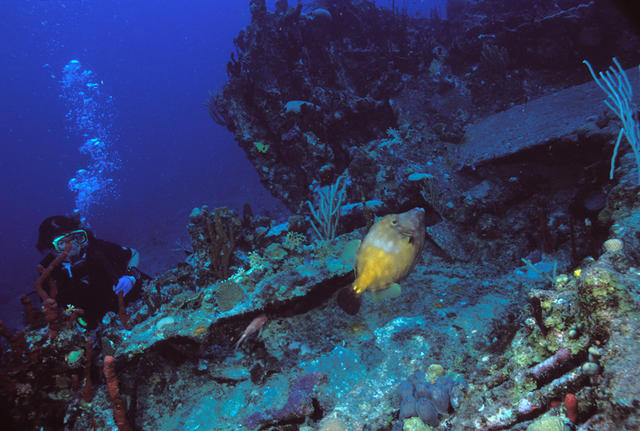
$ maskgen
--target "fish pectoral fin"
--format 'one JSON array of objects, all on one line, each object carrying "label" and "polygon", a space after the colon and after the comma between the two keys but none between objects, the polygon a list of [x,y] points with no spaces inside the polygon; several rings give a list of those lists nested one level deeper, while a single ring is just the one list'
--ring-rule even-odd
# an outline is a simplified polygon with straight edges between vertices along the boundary
[{"label": "fish pectoral fin", "polygon": [[395,298],[401,295],[402,294],[402,290],[401,285],[397,283],[393,283],[388,290],[391,296],[389,297],[391,298]]},{"label": "fish pectoral fin", "polygon": [[357,294],[352,287],[346,287],[341,289],[338,295],[337,300],[338,304],[343,311],[350,315],[354,315],[357,314],[360,308],[362,299],[361,294]]},{"label": "fish pectoral fin", "polygon": [[396,298],[400,296],[402,292],[401,286],[397,283],[393,283],[386,289],[372,292],[372,296],[373,300],[378,302],[381,301]]}]

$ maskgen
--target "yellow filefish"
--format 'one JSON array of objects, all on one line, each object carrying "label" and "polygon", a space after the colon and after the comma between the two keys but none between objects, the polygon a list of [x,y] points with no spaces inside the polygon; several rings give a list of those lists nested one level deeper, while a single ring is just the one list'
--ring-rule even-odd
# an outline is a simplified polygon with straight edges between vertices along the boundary
[{"label": "yellow filefish", "polygon": [[361,302],[361,296],[364,291],[378,292],[386,289],[405,278],[411,271],[424,244],[425,232],[425,211],[421,208],[415,208],[404,213],[387,215],[378,220],[371,228],[360,245],[356,255],[356,278],[352,286],[345,288],[338,294],[338,304],[346,312],[353,315],[358,312]]}]

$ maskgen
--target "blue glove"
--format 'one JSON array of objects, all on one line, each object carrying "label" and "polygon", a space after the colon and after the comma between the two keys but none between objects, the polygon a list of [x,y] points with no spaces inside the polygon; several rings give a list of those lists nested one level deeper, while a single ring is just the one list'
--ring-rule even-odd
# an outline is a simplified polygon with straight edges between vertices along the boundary
[{"label": "blue glove", "polygon": [[113,286],[113,290],[116,295],[123,291],[123,296],[126,296],[132,289],[135,282],[135,278],[131,276],[123,276],[118,280],[117,284]]}]

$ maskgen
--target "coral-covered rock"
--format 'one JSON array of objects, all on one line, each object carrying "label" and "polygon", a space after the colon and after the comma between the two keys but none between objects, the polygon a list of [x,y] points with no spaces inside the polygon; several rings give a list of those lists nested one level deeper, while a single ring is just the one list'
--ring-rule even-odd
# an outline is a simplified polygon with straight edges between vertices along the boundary
[{"label": "coral-covered rock", "polygon": [[313,393],[315,386],[319,383],[323,376],[320,372],[313,372],[299,377],[292,383],[286,403],[281,408],[275,409],[269,409],[261,413],[255,413],[249,416],[245,419],[244,423],[248,428],[252,429],[259,425],[268,424],[288,423],[300,421],[314,413],[315,408],[313,404]]}]

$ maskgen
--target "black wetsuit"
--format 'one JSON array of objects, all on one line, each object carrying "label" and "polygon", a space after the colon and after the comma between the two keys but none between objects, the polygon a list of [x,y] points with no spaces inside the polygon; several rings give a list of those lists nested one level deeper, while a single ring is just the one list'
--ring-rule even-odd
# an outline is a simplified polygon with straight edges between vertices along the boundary
[{"label": "black wetsuit", "polygon": [[[59,307],[64,310],[69,304],[84,310],[83,318],[87,323],[88,329],[95,329],[105,313],[109,311],[118,312],[118,299],[112,288],[127,271],[127,266],[132,254],[131,249],[106,241],[94,238],[90,238],[84,254],[72,262],[63,262],[55,268],[51,275],[56,284],[58,291],[56,298]],[[142,280],[138,279],[133,288],[125,297],[125,303],[129,303],[139,297]],[[45,268],[56,256],[51,252],[40,262]]]}]

